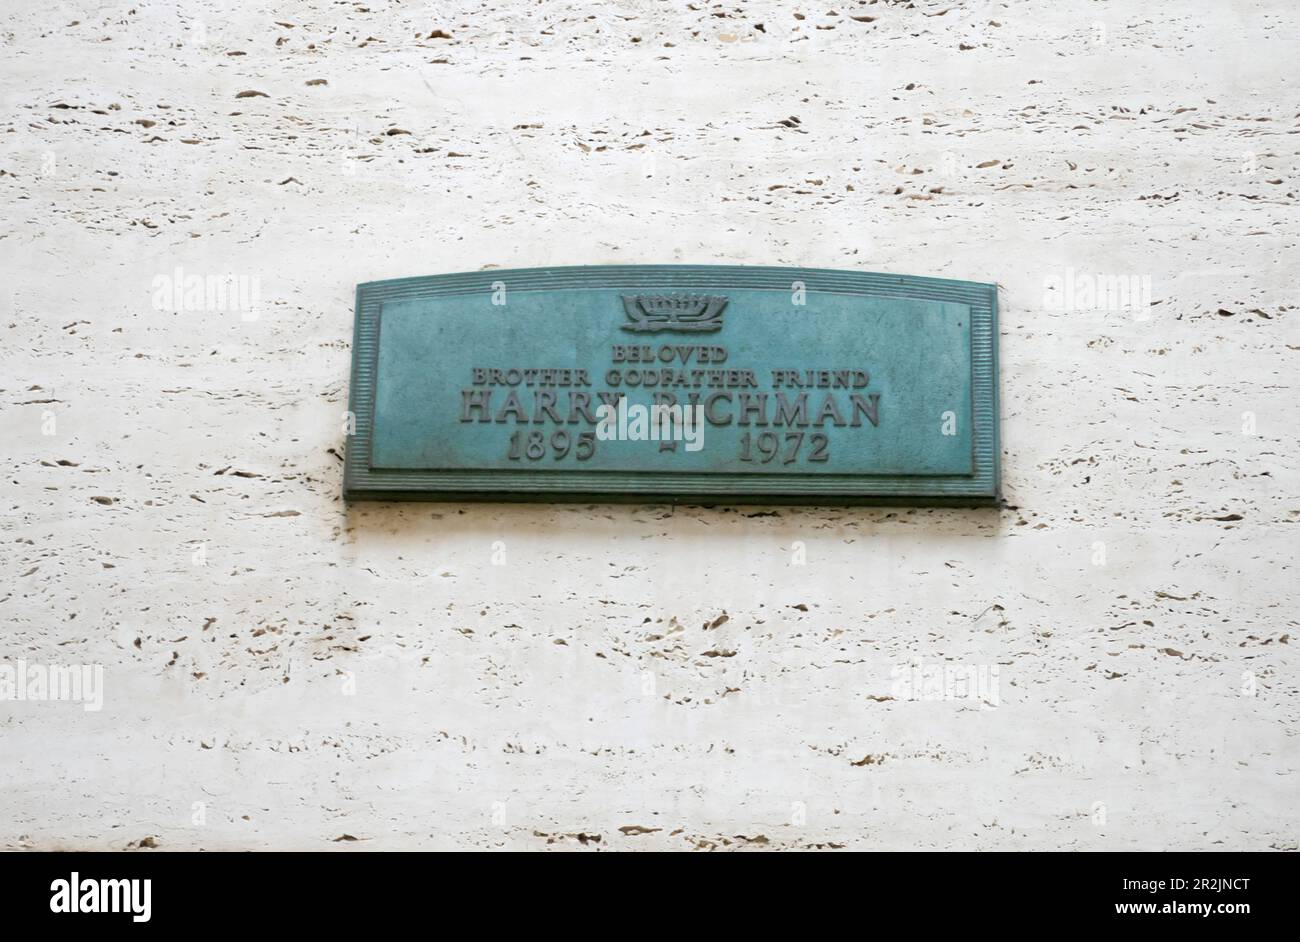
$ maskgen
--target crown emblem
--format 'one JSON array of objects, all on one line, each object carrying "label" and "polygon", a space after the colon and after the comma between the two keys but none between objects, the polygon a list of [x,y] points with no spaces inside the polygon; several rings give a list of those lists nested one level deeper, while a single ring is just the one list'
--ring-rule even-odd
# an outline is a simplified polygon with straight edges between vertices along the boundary
[{"label": "crown emblem", "polygon": [[728,302],[727,297],[696,295],[639,295],[621,297],[629,322],[622,325],[622,329],[635,332],[679,331],[684,332],[703,332],[716,331],[722,327],[722,313]]}]

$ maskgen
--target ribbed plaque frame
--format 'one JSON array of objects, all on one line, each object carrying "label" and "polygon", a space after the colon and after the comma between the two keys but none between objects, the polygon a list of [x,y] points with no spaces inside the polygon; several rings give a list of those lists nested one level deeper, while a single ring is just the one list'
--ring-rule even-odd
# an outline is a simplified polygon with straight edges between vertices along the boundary
[{"label": "ribbed plaque frame", "polygon": [[[346,447],[344,494],[346,499],[631,502],[807,504],[957,505],[972,506],[995,504],[1000,495],[997,297],[996,285],[934,278],[821,269],[738,266],[630,265],[490,270],[363,283],[357,286],[350,400],[356,428]],[[387,301],[491,292],[498,282],[509,292],[577,291],[587,289],[716,293],[732,289],[769,290],[789,295],[795,283],[802,283],[806,291],[876,298],[922,299],[963,303],[970,308],[974,474],[938,476],[842,474],[826,471],[792,474],[654,471],[622,472],[574,470],[399,470],[370,468],[369,457],[374,418],[381,306]]]}]

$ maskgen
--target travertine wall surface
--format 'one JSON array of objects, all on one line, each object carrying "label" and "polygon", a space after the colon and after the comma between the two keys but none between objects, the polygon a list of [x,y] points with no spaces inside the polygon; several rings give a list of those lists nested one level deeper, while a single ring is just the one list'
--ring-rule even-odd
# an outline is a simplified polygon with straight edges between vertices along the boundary
[{"label": "travertine wall surface", "polygon": [[[0,665],[103,665],[103,710],[66,702],[0,701],[0,847],[13,848],[979,848],[1297,848],[1297,398],[1297,9],[1287,2],[533,3],[16,2],[0,10],[0,463]],[[474,269],[614,262],[788,264],[929,275],[1000,283],[1004,501],[1003,510],[693,508],[667,506],[343,505],[340,496],[353,290],[358,281]],[[250,313],[228,299],[167,297],[188,278],[229,276],[256,298]],[[947,666],[976,671],[980,695],[903,683]]]}]

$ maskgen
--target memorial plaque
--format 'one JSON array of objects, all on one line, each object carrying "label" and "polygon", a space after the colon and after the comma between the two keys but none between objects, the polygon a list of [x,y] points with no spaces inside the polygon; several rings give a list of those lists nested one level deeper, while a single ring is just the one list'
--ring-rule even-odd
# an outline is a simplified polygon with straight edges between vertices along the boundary
[{"label": "memorial plaque", "polygon": [[344,492],[347,499],[655,501],[749,503],[983,504],[998,500],[997,290],[990,284],[833,270],[710,266],[595,266],[487,271],[365,283],[357,288],[351,395],[355,428],[347,446]]}]

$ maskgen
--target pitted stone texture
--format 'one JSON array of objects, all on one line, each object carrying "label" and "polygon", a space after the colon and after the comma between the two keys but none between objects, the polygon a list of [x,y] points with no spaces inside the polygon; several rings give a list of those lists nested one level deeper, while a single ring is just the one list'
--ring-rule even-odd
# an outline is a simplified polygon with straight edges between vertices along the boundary
[{"label": "pitted stone texture", "polygon": [[[1297,10],[1285,3],[1065,3],[778,4],[336,3],[45,4],[22,0],[0,10],[1,360],[0,661],[104,664],[107,701],[97,714],[68,703],[0,703],[0,846],[12,848],[544,848],[565,849],[980,848],[1296,849],[1297,398],[1296,242]],[[618,262],[802,265],[940,276],[1001,284],[1004,509],[1000,511],[341,504],[353,285],[361,281],[482,268]],[[909,698],[899,683],[918,665],[997,669],[997,701]],[[179,277],[232,275],[255,305],[166,296]]]}]

